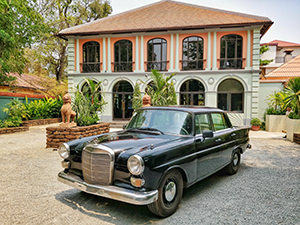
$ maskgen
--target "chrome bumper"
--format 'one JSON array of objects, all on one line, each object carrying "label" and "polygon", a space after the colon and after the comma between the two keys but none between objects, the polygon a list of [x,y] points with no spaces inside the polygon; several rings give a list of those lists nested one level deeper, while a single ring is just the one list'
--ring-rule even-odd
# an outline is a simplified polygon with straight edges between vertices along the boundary
[{"label": "chrome bumper", "polygon": [[146,205],[155,202],[158,198],[158,192],[157,190],[146,192],[140,192],[124,188],[114,186],[110,185],[95,185],[89,184],[85,182],[81,179],[75,175],[66,173],[62,171],[58,175],[58,180],[63,183],[85,192],[96,195],[108,198],[125,202],[137,205]]}]

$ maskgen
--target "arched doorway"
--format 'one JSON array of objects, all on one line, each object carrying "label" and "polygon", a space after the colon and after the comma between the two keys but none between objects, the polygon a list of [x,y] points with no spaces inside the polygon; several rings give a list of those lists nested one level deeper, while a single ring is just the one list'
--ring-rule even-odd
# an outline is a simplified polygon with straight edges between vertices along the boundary
[{"label": "arched doorway", "polygon": [[121,119],[125,120],[130,118],[131,117],[133,112],[132,103],[133,93],[133,89],[132,85],[128,82],[123,80],[116,83],[113,88],[113,118],[116,119]]},{"label": "arched doorway", "polygon": [[205,89],[203,85],[200,81],[193,79],[191,79],[186,81],[181,85],[180,90],[180,105],[196,105],[201,106],[205,105],[205,98],[204,93]]},{"label": "arched doorway", "polygon": [[218,89],[218,108],[228,111],[233,112],[243,112],[244,104],[244,90],[243,86],[238,80],[229,78],[223,81],[219,84]]}]

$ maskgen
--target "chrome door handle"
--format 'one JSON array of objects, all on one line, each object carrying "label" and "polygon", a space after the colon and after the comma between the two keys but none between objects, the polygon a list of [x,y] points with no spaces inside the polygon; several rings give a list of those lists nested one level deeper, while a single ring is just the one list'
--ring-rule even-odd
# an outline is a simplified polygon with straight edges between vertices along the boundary
[{"label": "chrome door handle", "polygon": [[218,142],[223,141],[221,140],[223,139],[219,138],[215,140],[217,141],[215,142]]},{"label": "chrome door handle", "polygon": [[232,137],[236,136],[236,133],[232,133],[231,135]]}]

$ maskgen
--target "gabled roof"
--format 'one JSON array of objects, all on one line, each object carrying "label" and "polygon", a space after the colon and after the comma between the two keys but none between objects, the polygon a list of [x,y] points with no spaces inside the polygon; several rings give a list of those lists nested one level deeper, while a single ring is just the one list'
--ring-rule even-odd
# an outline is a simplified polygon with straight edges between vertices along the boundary
[{"label": "gabled roof", "polygon": [[278,40],[274,40],[268,43],[264,43],[260,45],[267,45],[281,47],[300,47],[300,44],[298,43],[289,42],[285,41]]},{"label": "gabled roof", "polygon": [[295,77],[300,77],[300,55],[297,56],[289,61],[271,72],[264,77],[267,79],[281,79],[279,78],[287,79]]},{"label": "gabled roof", "polygon": [[40,84],[44,82],[43,78],[32,75],[24,74],[21,75],[17,73],[11,73],[8,75],[16,78],[14,85],[16,87],[27,88],[36,90],[37,89],[41,90],[45,90],[46,88],[40,85]]},{"label": "gabled roof", "polygon": [[190,29],[197,29],[227,27],[240,27],[252,25],[262,25],[261,34],[262,35],[266,32],[273,23],[269,18],[222,10],[195,5],[168,0],[164,0],[155,3],[114,15],[110,16],[88,23],[65,29],[59,32],[59,36],[78,35],[108,34],[155,31]]}]

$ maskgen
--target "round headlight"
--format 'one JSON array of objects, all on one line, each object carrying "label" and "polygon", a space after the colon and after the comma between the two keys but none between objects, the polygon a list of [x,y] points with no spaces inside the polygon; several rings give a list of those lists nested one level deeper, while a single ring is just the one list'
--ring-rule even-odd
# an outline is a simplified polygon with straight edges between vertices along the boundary
[{"label": "round headlight", "polygon": [[144,169],[144,163],[143,159],[139,156],[138,155],[134,155],[132,156],[128,159],[127,166],[130,173],[134,175],[141,175],[139,174],[143,173]]},{"label": "round headlight", "polygon": [[70,153],[70,148],[68,144],[64,143],[60,145],[58,152],[60,156],[64,159],[67,159],[69,157]]}]

